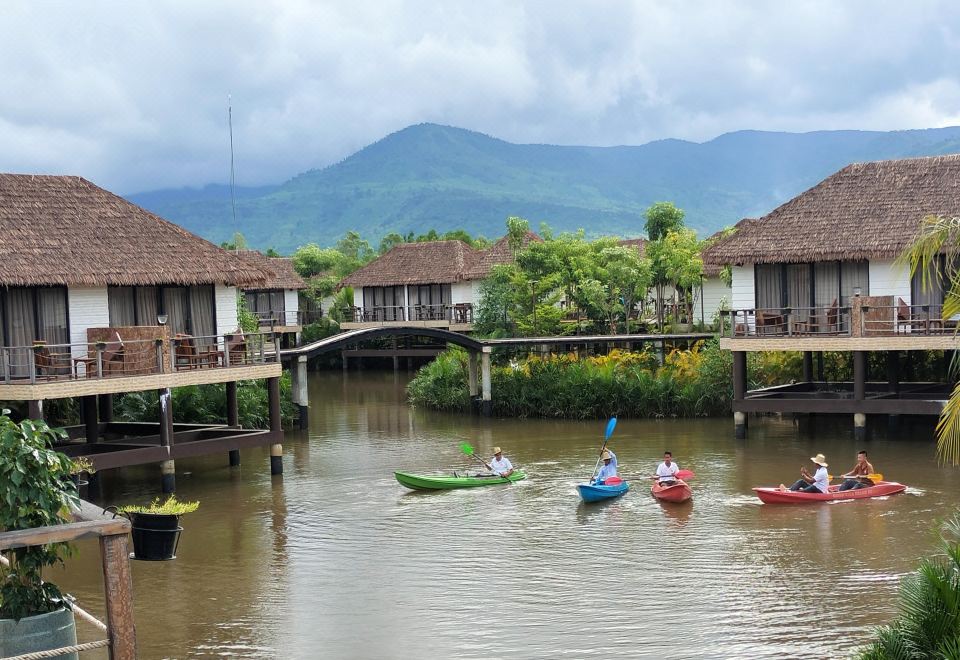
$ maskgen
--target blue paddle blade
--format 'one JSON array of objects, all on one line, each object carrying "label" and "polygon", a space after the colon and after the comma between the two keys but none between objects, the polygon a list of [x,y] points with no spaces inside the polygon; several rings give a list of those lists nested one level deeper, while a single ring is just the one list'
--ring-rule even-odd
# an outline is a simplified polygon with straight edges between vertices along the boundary
[{"label": "blue paddle blade", "polygon": [[474,453],[474,448],[470,445],[466,443],[462,443],[460,446],[461,451],[465,454],[471,457]]},{"label": "blue paddle blade", "polygon": [[613,432],[616,426],[617,422],[617,418],[612,417],[609,421],[606,427],[605,435],[605,439],[609,439]]}]

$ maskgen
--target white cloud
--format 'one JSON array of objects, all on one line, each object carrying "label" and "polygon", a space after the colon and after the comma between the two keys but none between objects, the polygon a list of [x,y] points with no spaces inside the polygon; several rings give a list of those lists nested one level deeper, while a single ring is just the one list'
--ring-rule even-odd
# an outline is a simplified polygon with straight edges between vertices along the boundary
[{"label": "white cloud", "polygon": [[424,120],[477,129],[512,141],[578,144],[632,144],[668,137],[702,140],[743,128],[799,131],[838,128],[891,129],[960,124],[960,75],[954,65],[960,53],[960,5],[932,0],[912,4],[820,1],[778,3],[689,1],[685,2],[408,2],[376,0],[325,3],[289,0],[220,2],[7,3],[0,27],[0,64],[6,86],[0,100],[0,170],[77,173],[120,192],[223,181],[228,177],[227,93],[233,94],[239,182],[246,184],[277,182],[304,170],[334,162],[387,133]]}]

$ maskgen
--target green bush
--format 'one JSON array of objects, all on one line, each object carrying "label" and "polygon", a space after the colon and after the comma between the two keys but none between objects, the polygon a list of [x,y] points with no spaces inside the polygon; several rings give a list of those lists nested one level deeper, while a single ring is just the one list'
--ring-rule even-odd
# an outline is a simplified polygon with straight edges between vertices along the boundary
[{"label": "green bush", "polygon": [[[493,408],[496,415],[506,417],[602,418],[614,415],[626,417],[688,417],[724,414],[730,410],[732,398],[732,356],[712,342],[690,350],[669,352],[663,366],[658,365],[655,355],[646,351],[638,353],[615,350],[605,356],[578,358],[572,355],[530,356],[493,367],[491,372]],[[413,404],[441,410],[465,411],[469,409],[467,353],[460,348],[449,350],[421,369],[408,386],[408,395]]]}]

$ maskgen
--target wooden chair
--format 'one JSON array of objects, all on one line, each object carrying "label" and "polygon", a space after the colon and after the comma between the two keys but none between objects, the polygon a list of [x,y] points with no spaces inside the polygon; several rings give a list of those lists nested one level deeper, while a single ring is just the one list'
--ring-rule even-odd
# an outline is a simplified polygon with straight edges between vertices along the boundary
[{"label": "wooden chair", "polygon": [[811,317],[811,326],[813,331],[817,334],[835,334],[840,332],[840,317],[838,300],[835,298],[826,312],[824,316]]},{"label": "wooden chair", "polygon": [[62,376],[69,376],[71,368],[69,354],[67,354],[65,361],[63,354],[59,354],[53,353],[49,347],[41,344],[38,344],[33,346],[34,356],[34,364],[36,376],[39,378],[43,377],[49,380]]},{"label": "wooden chair", "polygon": [[225,350],[228,357],[228,361],[230,366],[245,364],[249,362],[247,341],[245,336],[240,329],[234,333],[225,336]]},{"label": "wooden chair", "polygon": [[912,332],[915,325],[918,319],[913,319],[911,309],[901,297],[898,297],[898,300],[896,316],[896,332],[900,333],[902,328],[906,328],[908,332]]},{"label": "wooden chair", "polygon": [[757,310],[755,313],[755,323],[757,335],[775,334],[782,334],[784,330],[785,317],[781,314],[775,314],[768,312]]}]

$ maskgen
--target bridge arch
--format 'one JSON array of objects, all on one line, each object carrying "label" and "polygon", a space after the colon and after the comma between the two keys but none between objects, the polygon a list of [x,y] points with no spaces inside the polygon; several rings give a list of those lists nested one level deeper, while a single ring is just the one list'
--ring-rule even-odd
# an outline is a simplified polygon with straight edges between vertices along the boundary
[{"label": "bridge arch", "polygon": [[416,326],[381,326],[349,331],[324,338],[314,342],[293,348],[281,350],[280,356],[282,360],[290,360],[305,356],[310,358],[330,352],[342,349],[348,345],[363,341],[385,337],[421,336],[444,340],[448,343],[458,345],[470,350],[479,352],[485,346],[483,342],[472,338],[464,334],[440,328],[435,328]]}]

